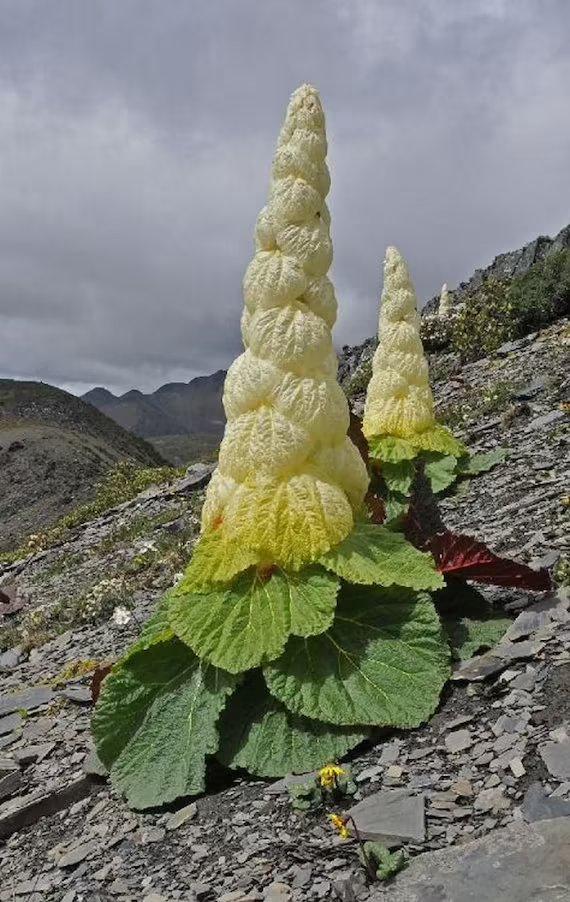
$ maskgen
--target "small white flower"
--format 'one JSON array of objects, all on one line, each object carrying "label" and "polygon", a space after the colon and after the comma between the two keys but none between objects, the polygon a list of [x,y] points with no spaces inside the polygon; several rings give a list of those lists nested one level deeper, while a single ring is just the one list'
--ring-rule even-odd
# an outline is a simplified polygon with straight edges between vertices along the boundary
[{"label": "small white flower", "polygon": [[117,606],[114,610],[112,617],[114,623],[118,626],[122,626],[126,625],[131,621],[132,615],[126,607],[122,606]]}]

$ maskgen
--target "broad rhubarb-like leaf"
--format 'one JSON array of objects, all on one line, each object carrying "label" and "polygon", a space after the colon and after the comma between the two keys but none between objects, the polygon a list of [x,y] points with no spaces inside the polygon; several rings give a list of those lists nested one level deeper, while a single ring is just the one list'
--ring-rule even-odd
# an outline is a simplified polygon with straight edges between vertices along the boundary
[{"label": "broad rhubarb-like leaf", "polygon": [[141,809],[162,805],[182,796],[197,794],[205,789],[205,757],[218,751],[217,723],[219,715],[235,685],[236,678],[199,660],[185,644],[175,638],[150,645],[147,649],[133,654],[117,664],[106,678],[93,716],[92,727],[98,755],[110,772],[111,781],[126,797],[131,806]]},{"label": "broad rhubarb-like leaf", "polygon": [[240,767],[255,775],[265,777],[279,777],[291,773],[302,773],[317,769],[332,761],[338,760],[341,756],[367,738],[368,733],[365,728],[358,729],[337,727],[294,715],[270,695],[259,673],[254,672],[249,675],[230,701],[220,720],[220,744],[217,758],[231,768]]},{"label": "broad rhubarb-like leaf", "polygon": [[415,727],[427,719],[436,708],[441,690],[449,674],[449,650],[434,606],[429,595],[416,593],[399,588],[385,589],[345,586],[342,590],[333,627],[322,635],[304,640],[291,637],[281,658],[266,666],[263,671],[270,692],[296,714],[340,725],[364,724]]},{"label": "broad rhubarb-like leaf", "polygon": [[383,462],[396,463],[402,461],[413,460],[419,453],[408,440],[394,436],[380,436],[369,439],[369,454],[371,458],[379,460]]},{"label": "broad rhubarb-like leaf", "polygon": [[333,621],[340,580],[320,567],[313,566],[296,573],[249,570],[228,586],[219,586],[189,594],[178,593],[169,606],[170,623],[175,632],[200,657],[232,673],[239,673],[280,656],[290,634],[306,636],[325,631]]},{"label": "broad rhubarb-like leaf", "polygon": [[484,452],[475,454],[461,458],[458,462],[458,471],[460,475],[473,476],[489,470],[495,466],[501,463],[506,459],[507,453],[505,449],[501,448],[497,448],[488,452]]},{"label": "broad rhubarb-like leaf", "polygon": [[489,584],[536,590],[548,590],[551,586],[551,578],[545,569],[535,570],[525,564],[500,557],[492,552],[484,543],[470,536],[445,531],[430,538],[423,547],[433,554],[438,569],[442,574]]},{"label": "broad rhubarb-like leaf", "polygon": [[216,583],[229,582],[238,574],[244,571],[258,562],[259,555],[229,538],[223,529],[219,528],[210,530],[203,534],[194,548],[192,558],[181,581],[173,590],[173,594],[181,594]]},{"label": "broad rhubarb-like leaf", "polygon": [[433,560],[430,556],[417,550],[399,533],[390,531],[384,527],[364,522],[357,522],[351,534],[341,543],[321,558],[321,563],[350,583],[369,585],[377,584],[384,586],[398,585],[415,589],[437,589],[443,587],[443,581],[436,571]]},{"label": "broad rhubarb-like leaf", "polygon": [[389,491],[401,493],[407,496],[410,492],[415,473],[415,466],[413,461],[405,460],[397,463],[387,462],[382,462],[380,474],[387,486]]},{"label": "broad rhubarb-like leaf", "polygon": [[431,485],[432,491],[436,494],[445,490],[457,479],[457,460],[455,456],[430,453],[425,464],[424,472]]}]

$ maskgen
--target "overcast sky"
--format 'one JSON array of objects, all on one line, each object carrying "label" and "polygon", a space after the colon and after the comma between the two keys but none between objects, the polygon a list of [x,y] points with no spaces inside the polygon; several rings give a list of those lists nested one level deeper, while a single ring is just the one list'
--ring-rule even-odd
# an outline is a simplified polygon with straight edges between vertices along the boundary
[{"label": "overcast sky", "polygon": [[101,384],[119,393],[133,387],[145,390],[226,367],[240,350],[241,278],[251,256],[254,220],[265,199],[273,149],[290,93],[305,80],[319,87],[326,111],[332,184],[330,200],[335,258],[332,271],[341,310],[334,337],[338,347],[364,339],[375,331],[381,262],[386,244],[396,244],[408,259],[421,299],[431,297],[446,279],[452,286],[502,251],[517,247],[541,233],[553,234],[570,221],[570,0],[87,0],[0,0],[0,376],[43,380],[79,392]]}]

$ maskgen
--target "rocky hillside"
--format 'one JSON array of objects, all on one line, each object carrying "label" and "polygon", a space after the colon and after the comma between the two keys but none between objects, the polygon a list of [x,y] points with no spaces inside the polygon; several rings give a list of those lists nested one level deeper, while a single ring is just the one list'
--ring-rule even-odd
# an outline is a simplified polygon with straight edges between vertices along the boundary
[{"label": "rocky hillside", "polygon": [[159,453],[144,441],[132,435],[85,402],[66,392],[43,383],[0,380],[0,550],[10,549],[22,538],[46,527],[79,504],[92,497],[94,482],[118,460],[132,460],[149,467],[164,463]]},{"label": "rocky hillside", "polygon": [[[459,666],[432,721],[412,733],[389,731],[357,752],[350,763],[357,787],[356,796],[339,804],[338,812],[350,808],[364,836],[381,838],[414,858],[409,868],[387,886],[369,885],[359,860],[355,841],[338,838],[322,810],[306,813],[293,810],[284,780],[274,784],[211,768],[208,794],[173,810],[132,813],[109,786],[89,748],[90,675],[97,663],[114,660],[136,635],[156,603],[184,567],[196,536],[207,468],[201,468],[174,484],[152,489],[59,538],[57,545],[0,570],[2,621],[0,667],[0,835],[7,839],[0,853],[0,901],[85,900],[238,902],[385,899],[395,902],[466,902],[474,897],[493,900],[568,899],[570,820],[570,614],[564,589],[546,599],[524,590],[488,589],[483,595],[513,623],[495,651]],[[569,584],[566,476],[569,438],[567,408],[569,325],[564,320],[465,367],[453,354],[434,358],[433,379],[439,412],[474,450],[507,449],[507,461],[478,477],[461,482],[440,504],[448,526],[484,537],[495,550],[550,568],[560,586]]]},{"label": "rocky hillside", "polygon": [[[460,303],[464,298],[480,288],[485,281],[490,278],[501,280],[508,280],[525,275],[534,266],[559,251],[570,249],[570,224],[561,229],[554,238],[547,236],[539,236],[519,249],[498,255],[488,267],[476,269],[471,278],[457,286],[454,291],[455,302]],[[428,301],[422,311],[426,314],[436,312],[439,304],[439,296],[435,296]]]}]

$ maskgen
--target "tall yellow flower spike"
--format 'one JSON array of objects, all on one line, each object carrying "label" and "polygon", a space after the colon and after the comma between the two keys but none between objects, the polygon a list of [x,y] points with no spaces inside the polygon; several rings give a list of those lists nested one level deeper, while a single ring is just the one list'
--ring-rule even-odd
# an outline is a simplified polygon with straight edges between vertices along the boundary
[{"label": "tall yellow flower spike", "polygon": [[222,530],[226,539],[257,553],[262,561],[295,568],[318,557],[345,538],[352,529],[354,513],[360,508],[369,480],[360,455],[346,435],[350,418],[346,398],[336,381],[337,363],[331,335],[337,308],[333,285],[326,275],[332,260],[329,213],[325,201],[331,182],[325,159],[327,148],[324,114],[318,94],[314,87],[305,84],[292,95],[274,157],[268,203],[259,215],[256,227],[256,253],[245,274],[242,330],[245,352],[229,367],[222,398],[228,421],[220,450],[219,464],[209,485],[202,515],[202,531]]},{"label": "tall yellow flower spike", "polygon": [[363,431],[367,439],[389,436],[404,439],[418,449],[461,455],[465,450],[450,432],[435,422],[433,397],[429,382],[429,372],[420,337],[420,321],[415,290],[405,260],[395,247],[387,247],[384,265],[384,280],[379,321],[379,343],[373,358],[371,379],[368,387],[363,420]]}]

